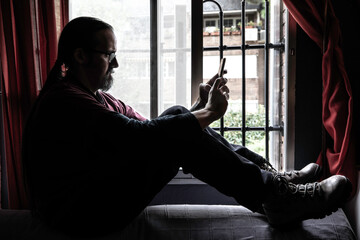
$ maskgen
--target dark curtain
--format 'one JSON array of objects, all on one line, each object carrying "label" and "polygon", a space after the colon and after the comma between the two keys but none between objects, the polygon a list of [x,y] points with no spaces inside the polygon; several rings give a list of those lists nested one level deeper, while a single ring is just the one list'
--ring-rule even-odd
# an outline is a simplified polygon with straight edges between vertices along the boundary
[{"label": "dark curtain", "polygon": [[[4,140],[6,164],[0,167],[6,167],[6,174],[8,185],[8,198],[9,208],[16,209],[27,208],[28,206],[22,173],[21,158],[21,145],[22,133],[24,125],[32,104],[35,100],[38,93],[45,80],[47,74],[56,60],[57,48],[57,31],[55,2],[60,3],[60,9],[64,7],[68,9],[68,0],[1,0],[0,5],[0,16],[1,78],[3,118],[4,128]],[[60,11],[58,17],[61,28],[68,19],[68,11]]]},{"label": "dark curtain", "polygon": [[353,96],[349,78],[345,67],[343,54],[341,46],[341,31],[339,23],[330,0],[322,0],[318,1],[310,0],[303,0],[299,1],[289,0],[283,0],[290,13],[299,25],[319,47],[322,51],[323,55],[322,60],[322,83],[323,87],[322,98],[322,121],[324,128],[324,132],[328,139],[323,146],[323,150],[318,159],[317,162],[325,168],[324,177],[336,174],[341,174],[347,176],[351,181],[354,187],[353,193],[356,193],[357,175],[355,153],[355,136],[352,131],[353,127]]}]

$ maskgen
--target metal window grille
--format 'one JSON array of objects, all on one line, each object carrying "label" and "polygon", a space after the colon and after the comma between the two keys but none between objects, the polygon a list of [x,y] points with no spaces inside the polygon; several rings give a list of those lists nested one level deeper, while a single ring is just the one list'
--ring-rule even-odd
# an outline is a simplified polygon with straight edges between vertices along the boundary
[{"label": "metal window grille", "polygon": [[[271,43],[269,37],[269,22],[270,16],[269,0],[265,0],[265,40],[264,44],[247,44],[245,40],[246,30],[245,32],[246,14],[245,12],[246,8],[246,0],[241,0],[241,28],[243,29],[241,39],[241,44],[237,46],[227,46],[223,44],[224,13],[220,4],[214,0],[204,0],[203,3],[210,2],[214,3],[218,7],[220,24],[219,28],[220,32],[219,39],[219,47],[204,47],[202,51],[219,51],[220,61],[224,56],[224,51],[241,50],[242,54],[242,61],[241,65],[242,71],[242,107],[241,105],[242,113],[242,126],[236,127],[228,127],[224,125],[224,119],[220,119],[220,127],[214,130],[219,130],[222,136],[225,131],[241,131],[242,138],[241,141],[244,147],[246,144],[246,133],[250,131],[261,131],[265,132],[265,158],[269,161],[269,135],[270,131],[283,131],[283,126],[279,125],[269,126],[269,106],[270,108],[269,99],[269,53],[270,49],[280,50],[284,50],[284,43],[280,42],[276,43]],[[246,73],[245,69],[246,61],[246,51],[251,49],[264,49],[264,89],[265,87],[264,95],[265,117],[265,125],[260,127],[246,126]]]}]

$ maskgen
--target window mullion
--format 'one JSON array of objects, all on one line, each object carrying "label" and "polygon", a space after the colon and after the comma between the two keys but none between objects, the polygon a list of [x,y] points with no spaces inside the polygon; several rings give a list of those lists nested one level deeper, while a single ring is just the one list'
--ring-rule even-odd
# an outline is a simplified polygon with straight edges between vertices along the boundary
[{"label": "window mullion", "polygon": [[242,37],[241,41],[242,41],[241,45],[242,53],[242,145],[245,146],[246,144],[246,69],[245,67],[246,63],[245,58],[246,60],[246,51],[245,24],[245,2],[246,1],[242,0],[241,6],[242,6],[241,12],[242,30]]},{"label": "window mullion", "polygon": [[158,70],[158,63],[159,65],[158,56],[158,26],[159,28],[158,21],[158,0],[151,0],[150,3],[150,118],[152,119],[158,117],[158,77],[159,77]]},{"label": "window mullion", "polygon": [[265,157],[268,161],[269,159],[269,43],[270,45],[269,38],[269,1],[267,0],[265,2],[265,43],[264,62],[265,60],[264,67],[264,75],[265,73],[264,80],[264,88],[265,94],[264,98],[265,112]]},{"label": "window mullion", "polygon": [[203,27],[203,14],[198,14],[203,12],[203,1],[191,0],[191,12],[192,10],[191,19],[191,66],[192,64],[191,71],[191,103],[195,102],[197,98],[199,93],[198,86],[202,83],[203,75],[203,39],[202,35]]}]

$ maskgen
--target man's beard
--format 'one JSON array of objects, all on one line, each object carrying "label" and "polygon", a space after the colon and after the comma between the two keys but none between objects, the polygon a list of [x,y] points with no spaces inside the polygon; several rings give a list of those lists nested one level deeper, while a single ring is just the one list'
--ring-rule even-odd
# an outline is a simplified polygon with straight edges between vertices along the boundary
[{"label": "man's beard", "polygon": [[113,79],[111,71],[107,76],[104,77],[104,80],[102,86],[99,88],[103,91],[106,92],[111,88],[113,84]]}]

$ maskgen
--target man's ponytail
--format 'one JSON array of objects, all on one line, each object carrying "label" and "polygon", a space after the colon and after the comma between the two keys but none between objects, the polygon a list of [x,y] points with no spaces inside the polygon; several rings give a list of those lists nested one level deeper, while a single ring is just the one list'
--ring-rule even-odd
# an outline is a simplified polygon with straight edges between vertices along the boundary
[{"label": "man's ponytail", "polygon": [[63,64],[61,60],[57,59],[54,65],[50,71],[47,77],[45,84],[44,84],[40,93],[41,96],[50,86],[63,79],[63,72],[62,68]]}]

